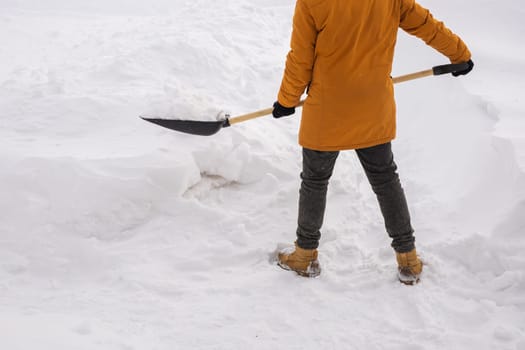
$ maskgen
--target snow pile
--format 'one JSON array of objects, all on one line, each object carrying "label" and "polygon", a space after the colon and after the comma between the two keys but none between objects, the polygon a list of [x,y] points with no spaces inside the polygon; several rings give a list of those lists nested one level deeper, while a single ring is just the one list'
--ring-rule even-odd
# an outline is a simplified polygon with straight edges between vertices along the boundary
[{"label": "snow pile", "polygon": [[[303,279],[279,269],[270,262],[276,247],[294,241],[301,153],[296,141],[299,116],[277,120],[267,117],[239,124],[206,138],[167,131],[137,118],[141,115],[213,121],[221,112],[238,115],[271,106],[279,86],[289,39],[294,2],[270,1],[120,1],[105,2],[4,0],[0,5],[0,108],[3,112],[0,125],[0,344],[8,349],[190,349],[303,348],[366,349],[525,349],[525,266],[523,237],[525,201],[525,105],[518,92],[523,90],[522,29],[519,1],[466,1],[455,5],[429,0],[424,4],[464,38],[473,51],[476,70],[465,78],[427,78],[396,86],[399,127],[394,149],[413,218],[419,250],[427,265],[421,284],[411,289],[396,283],[394,259],[375,198],[352,151],[341,154],[332,180],[320,253],[323,272],[318,279]],[[416,39],[400,34],[393,76],[447,62]],[[506,20],[504,28],[490,27],[495,15]]]}]

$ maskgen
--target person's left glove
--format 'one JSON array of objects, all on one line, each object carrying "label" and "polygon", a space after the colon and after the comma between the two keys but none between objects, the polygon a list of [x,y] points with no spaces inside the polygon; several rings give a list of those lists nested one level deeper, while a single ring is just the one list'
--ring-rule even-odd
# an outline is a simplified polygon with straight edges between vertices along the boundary
[{"label": "person's left glove", "polygon": [[295,107],[285,107],[281,105],[277,100],[273,105],[274,109],[273,108],[272,114],[274,118],[279,118],[291,115],[295,113]]},{"label": "person's left glove", "polygon": [[467,63],[468,67],[465,69],[460,71],[454,72],[451,74],[455,77],[457,77],[461,75],[465,75],[469,73],[473,69],[474,65],[473,61],[470,59]]}]

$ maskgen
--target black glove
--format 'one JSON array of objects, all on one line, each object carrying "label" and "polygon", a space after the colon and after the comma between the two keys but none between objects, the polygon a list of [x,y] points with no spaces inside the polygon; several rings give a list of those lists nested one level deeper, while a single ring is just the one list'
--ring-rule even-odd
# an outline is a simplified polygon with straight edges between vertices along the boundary
[{"label": "black glove", "polygon": [[295,107],[285,107],[281,105],[277,100],[273,105],[274,108],[272,114],[274,118],[279,118],[291,115],[295,113]]},{"label": "black glove", "polygon": [[465,75],[467,74],[473,69],[474,65],[473,61],[471,59],[466,63],[468,64],[468,68],[460,71],[453,72],[452,74],[453,76],[457,77],[461,75]]}]

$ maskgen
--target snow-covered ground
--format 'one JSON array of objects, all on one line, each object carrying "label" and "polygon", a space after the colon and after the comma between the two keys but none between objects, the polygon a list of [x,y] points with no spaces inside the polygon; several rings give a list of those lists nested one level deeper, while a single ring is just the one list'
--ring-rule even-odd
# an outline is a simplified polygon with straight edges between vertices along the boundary
[{"label": "snow-covered ground", "polygon": [[[394,149],[416,229],[418,250],[427,265],[420,285],[407,287],[396,282],[395,262],[374,196],[352,151],[341,154],[329,190],[329,201],[320,252],[323,274],[317,279],[305,279],[279,269],[270,261],[276,247],[294,241],[301,152],[296,140],[300,109],[294,117],[278,120],[268,117],[239,124],[208,137],[185,135],[145,123],[137,117],[144,114],[203,120],[212,119],[221,111],[237,115],[271,106],[277,93],[288,47],[294,1],[192,0],[90,0],[0,0],[0,349],[335,349],[525,349],[525,100],[524,8],[519,0],[466,0],[461,2],[429,0],[421,2],[465,40],[474,54],[475,71],[466,77],[430,77],[396,86],[399,129]],[[448,62],[416,38],[400,33],[393,75],[401,75]]]}]

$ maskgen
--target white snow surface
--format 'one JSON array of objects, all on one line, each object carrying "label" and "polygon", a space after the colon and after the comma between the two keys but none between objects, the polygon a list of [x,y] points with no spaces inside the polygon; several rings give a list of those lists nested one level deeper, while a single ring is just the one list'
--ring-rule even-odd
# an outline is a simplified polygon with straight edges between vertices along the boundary
[{"label": "white snow surface", "polygon": [[[431,77],[395,86],[398,109],[398,136],[393,147],[413,219],[419,253],[426,264],[421,283],[411,288],[397,282],[394,255],[373,193],[352,150],[341,154],[329,189],[328,206],[319,253],[323,271],[319,278],[306,279],[278,268],[271,260],[276,248],[294,243],[301,153],[296,140],[301,109],[293,117],[275,120],[271,116],[239,124],[206,138],[178,133],[141,121],[139,114],[212,121],[220,113],[242,114],[271,106],[279,88],[289,42],[294,1],[128,0],[0,0],[0,349],[10,349],[389,349],[525,349],[525,82],[524,12],[521,0],[423,1],[428,8],[466,41],[474,55],[475,69],[468,77]],[[447,63],[446,59],[417,39],[400,32],[393,75],[400,75]]]}]

